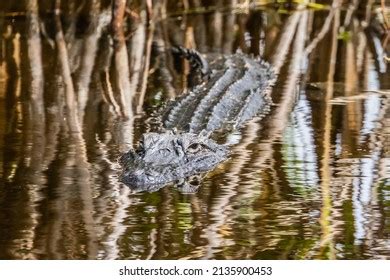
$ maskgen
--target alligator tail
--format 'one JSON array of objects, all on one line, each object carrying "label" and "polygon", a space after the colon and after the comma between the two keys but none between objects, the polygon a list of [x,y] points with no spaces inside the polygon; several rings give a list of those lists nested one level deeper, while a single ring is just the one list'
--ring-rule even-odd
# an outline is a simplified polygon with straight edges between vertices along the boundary
[{"label": "alligator tail", "polygon": [[178,55],[186,59],[190,62],[192,70],[193,69],[199,69],[203,79],[209,79],[211,72],[209,65],[206,59],[197,51],[193,49],[183,48],[185,47],[179,46],[174,46],[170,48],[172,49],[171,50],[174,55]]}]

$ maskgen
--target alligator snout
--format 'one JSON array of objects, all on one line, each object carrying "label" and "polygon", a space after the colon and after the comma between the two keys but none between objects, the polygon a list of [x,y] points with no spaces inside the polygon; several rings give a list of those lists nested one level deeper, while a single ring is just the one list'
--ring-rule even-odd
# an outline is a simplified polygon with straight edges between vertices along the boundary
[{"label": "alligator snout", "polygon": [[121,182],[125,183],[127,185],[134,186],[138,185],[139,180],[140,181],[142,174],[142,172],[141,171],[137,172],[128,171],[124,171],[121,175],[120,178]]},{"label": "alligator snout", "polygon": [[125,170],[124,170],[120,178],[122,182],[130,186],[137,187],[139,187],[157,185],[164,183],[163,173],[145,166],[142,168],[138,166],[130,166]]}]

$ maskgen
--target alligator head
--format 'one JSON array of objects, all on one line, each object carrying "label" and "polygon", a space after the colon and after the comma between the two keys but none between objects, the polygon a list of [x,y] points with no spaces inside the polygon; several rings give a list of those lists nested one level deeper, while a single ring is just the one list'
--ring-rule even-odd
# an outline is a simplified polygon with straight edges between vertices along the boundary
[{"label": "alligator head", "polygon": [[226,159],[228,154],[228,150],[224,145],[220,145],[203,133],[198,134],[166,132],[167,133],[147,133],[143,135],[136,150],[131,150],[125,154],[120,158],[120,162],[123,167],[123,172],[120,179],[126,184],[142,190],[150,190],[157,186],[165,185],[200,173],[206,172],[212,169],[218,164]]}]

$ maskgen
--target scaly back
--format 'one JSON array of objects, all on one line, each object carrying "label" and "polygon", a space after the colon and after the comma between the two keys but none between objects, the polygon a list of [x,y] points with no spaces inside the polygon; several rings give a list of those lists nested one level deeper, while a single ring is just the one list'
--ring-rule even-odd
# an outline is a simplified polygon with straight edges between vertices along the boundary
[{"label": "scaly back", "polygon": [[204,130],[209,133],[222,129],[232,128],[238,128],[246,121],[256,116],[260,116],[268,111],[270,103],[270,99],[267,90],[275,81],[275,76],[269,64],[261,60],[252,58],[242,52],[238,52],[232,55],[222,57],[210,63],[210,67],[211,71],[209,80],[197,86],[186,94],[176,100],[163,117],[164,126],[168,129],[176,129],[180,131],[189,132],[197,134]]}]

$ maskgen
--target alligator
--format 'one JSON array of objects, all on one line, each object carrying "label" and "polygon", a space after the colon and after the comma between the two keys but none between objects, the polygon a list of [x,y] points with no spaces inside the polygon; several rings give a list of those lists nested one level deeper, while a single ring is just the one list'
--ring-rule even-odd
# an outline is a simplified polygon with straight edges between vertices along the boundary
[{"label": "alligator", "polygon": [[227,159],[229,155],[229,143],[219,143],[213,139],[216,134],[223,132],[234,131],[243,126],[245,122],[255,117],[262,117],[269,112],[271,101],[269,90],[274,83],[276,78],[271,65],[260,58],[255,58],[240,51],[229,55],[221,55],[208,60],[201,54],[194,50],[181,47],[174,47],[173,52],[189,60],[191,65],[191,69],[195,69],[202,77],[202,82],[166,106],[161,118],[162,128],[158,131],[143,134],[136,149],[132,149],[123,155],[119,161],[124,169],[121,175],[121,181],[127,185],[143,191],[154,191],[168,184],[183,182],[187,182],[188,178],[199,178],[200,175],[212,170],[219,164]]}]

